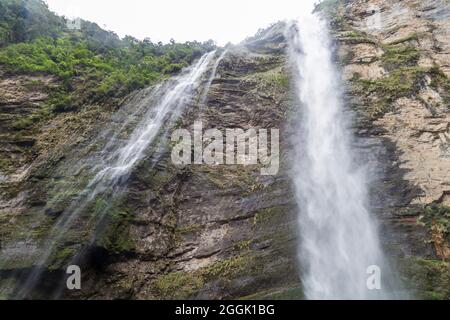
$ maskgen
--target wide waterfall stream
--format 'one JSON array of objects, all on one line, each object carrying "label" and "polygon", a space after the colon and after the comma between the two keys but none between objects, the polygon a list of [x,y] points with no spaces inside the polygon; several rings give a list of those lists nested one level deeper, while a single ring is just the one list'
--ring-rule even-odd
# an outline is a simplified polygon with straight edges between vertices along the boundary
[{"label": "wide waterfall stream", "polygon": [[299,221],[300,246],[299,257],[302,268],[301,276],[306,299],[374,299],[387,297],[382,284],[380,289],[369,290],[367,280],[373,271],[386,272],[384,260],[377,233],[376,221],[371,218],[368,207],[367,182],[366,172],[362,166],[357,163],[352,145],[352,136],[349,128],[350,122],[342,101],[340,83],[337,70],[333,64],[331,43],[328,35],[327,22],[306,9],[299,21],[290,27],[287,33],[289,43],[290,59],[294,70],[295,92],[301,107],[301,130],[296,138],[297,154],[294,180],[297,192],[296,196],[300,210]]}]

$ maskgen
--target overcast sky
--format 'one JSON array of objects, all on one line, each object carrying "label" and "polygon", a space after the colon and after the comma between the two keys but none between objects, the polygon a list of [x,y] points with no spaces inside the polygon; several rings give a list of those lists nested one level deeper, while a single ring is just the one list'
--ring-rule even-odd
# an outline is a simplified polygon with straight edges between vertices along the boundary
[{"label": "overcast sky", "polygon": [[163,0],[45,0],[52,11],[70,18],[78,17],[95,22],[102,27],[115,32],[120,36],[130,35],[140,39],[148,37],[155,42],[160,41],[167,42],[172,38],[181,42],[192,40],[204,41],[210,39],[215,40],[220,46],[230,42],[237,43],[249,36],[253,35],[259,29],[279,20],[293,19],[300,15],[302,10],[312,10],[312,3],[320,1],[318,0]]}]

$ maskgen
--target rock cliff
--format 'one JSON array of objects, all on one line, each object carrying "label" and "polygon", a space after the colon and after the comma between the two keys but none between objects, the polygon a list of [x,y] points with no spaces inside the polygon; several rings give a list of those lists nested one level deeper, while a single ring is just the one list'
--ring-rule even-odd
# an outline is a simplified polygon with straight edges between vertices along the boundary
[{"label": "rock cliff", "polygon": [[449,253],[448,202],[450,170],[449,151],[450,126],[449,121],[449,47],[450,7],[447,1],[346,1],[335,6],[335,11],[328,10],[337,47],[337,57],[342,67],[342,76],[347,84],[347,102],[356,113],[355,130],[360,139],[363,157],[374,170],[374,180],[372,184],[373,205],[382,223],[382,239],[391,257],[395,257],[398,269],[402,271],[406,287],[416,294],[415,298],[448,298]]},{"label": "rock cliff", "polygon": [[[201,119],[205,128],[280,128],[281,167],[276,176],[260,176],[260,166],[211,166],[193,165],[180,168],[171,162],[171,143],[167,137],[161,138],[150,157],[145,158],[133,172],[127,182],[127,191],[116,204],[104,204],[101,198],[88,208],[62,247],[55,254],[31,297],[52,297],[59,293],[65,298],[149,299],[302,298],[302,292],[298,272],[296,237],[298,209],[293,198],[290,167],[292,159],[290,137],[295,127],[295,103],[291,94],[289,66],[286,60],[285,23],[278,23],[237,45],[230,45],[218,51],[217,56],[226,51],[219,63],[204,104],[200,104],[201,90],[176,123],[176,128],[191,129],[194,121]],[[371,174],[371,205],[380,222],[381,240],[404,287],[415,298],[450,299],[450,111],[449,107],[450,71],[450,6],[447,0],[412,0],[398,1],[376,0],[326,1],[315,9],[328,18],[335,45],[335,58],[341,69],[349,111],[355,114],[353,128],[356,135],[360,160],[368,164]],[[40,116],[51,92],[63,84],[58,78],[44,74],[31,76],[6,73],[0,67],[0,249],[6,260],[0,263],[0,297],[8,297],[22,281],[40,252],[39,246],[64,208],[80,192],[79,187],[85,176],[68,174],[75,164],[96,152],[97,138],[113,123],[119,123],[127,113],[126,105],[138,103],[151,92],[150,88],[133,93],[114,108],[93,104],[75,111],[61,113],[30,126],[23,126],[23,119],[31,115]],[[55,284],[64,277],[64,267],[78,251],[77,259],[83,270],[83,290],[74,292],[59,291]],[[109,205],[109,217],[94,243],[87,241],[85,235],[90,232],[86,217]]]}]

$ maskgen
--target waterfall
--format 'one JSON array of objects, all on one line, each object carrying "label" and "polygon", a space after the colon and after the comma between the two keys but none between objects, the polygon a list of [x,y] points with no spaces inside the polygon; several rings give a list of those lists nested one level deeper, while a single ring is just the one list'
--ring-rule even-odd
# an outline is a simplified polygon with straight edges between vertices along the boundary
[{"label": "waterfall", "polygon": [[213,81],[215,79],[217,72],[217,67],[218,69],[220,63],[224,58],[228,52],[228,49],[225,49],[218,58],[214,64],[209,77],[202,94],[199,105],[202,110],[204,108],[208,98],[208,94]]},{"label": "waterfall", "polygon": [[[64,237],[68,231],[82,220],[93,232],[91,243],[96,239],[96,229],[107,214],[115,199],[119,198],[126,189],[126,182],[134,167],[147,155],[149,147],[166,135],[170,127],[180,116],[185,106],[192,102],[201,84],[205,73],[215,55],[215,51],[203,55],[193,66],[184,70],[180,75],[150,89],[146,89],[138,95],[137,101],[133,100],[122,108],[131,113],[118,117],[119,127],[116,131],[112,130],[106,131],[103,137],[108,139],[101,151],[91,159],[83,159],[75,166],[73,174],[88,166],[92,177],[79,195],[63,212],[50,230],[42,250],[42,254],[22,283],[13,295],[16,299],[29,297],[40,280],[57,246],[64,244]],[[97,196],[102,196],[110,204],[99,213],[95,215],[90,213],[88,217],[82,216],[88,209]],[[126,135],[125,139],[119,137]]]},{"label": "waterfall", "polygon": [[[295,142],[297,146],[294,180],[299,211],[299,259],[302,271],[301,276],[306,298],[311,299],[379,299],[387,298],[386,287],[383,276],[387,273],[378,237],[376,222],[371,218],[368,206],[367,178],[364,166],[358,164],[352,145],[352,135],[349,128],[351,117],[343,106],[339,76],[332,60],[332,51],[326,20],[306,10],[304,15],[295,23],[288,28],[289,54],[293,69],[296,96],[300,107],[300,128]],[[381,289],[368,288],[367,282],[373,270],[371,266],[380,267]]]}]

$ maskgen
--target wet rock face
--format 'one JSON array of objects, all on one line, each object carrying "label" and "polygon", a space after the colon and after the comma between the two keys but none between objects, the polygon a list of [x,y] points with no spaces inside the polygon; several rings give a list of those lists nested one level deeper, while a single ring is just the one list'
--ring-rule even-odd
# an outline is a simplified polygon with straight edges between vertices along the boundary
[{"label": "wet rock face", "polygon": [[[91,232],[86,218],[102,207],[101,201],[94,201],[67,236],[66,247],[59,248],[44,274],[32,297],[48,297],[55,293],[56,282],[64,271],[64,265],[74,256],[74,249],[82,252],[78,259],[83,271],[83,291],[62,293],[65,298],[128,298],[141,299],[204,298],[233,298],[256,295],[269,297],[274,290],[281,298],[288,287],[291,295],[299,296],[296,260],[296,209],[285,159],[290,148],[287,139],[281,139],[281,166],[277,175],[262,177],[259,165],[192,165],[181,168],[174,165],[171,159],[170,133],[153,146],[149,156],[137,167],[128,180],[126,194],[112,206],[107,220],[93,243],[87,244],[85,234]],[[70,177],[78,160],[94,156],[97,149],[95,137],[106,123],[115,121],[108,111],[98,107],[88,107],[80,111],[61,114],[43,123],[34,124],[29,127],[36,142],[29,147],[34,156],[24,160],[28,169],[18,184],[18,193],[5,198],[2,214],[3,251],[9,253],[12,263],[2,264],[2,288],[10,288],[22,281],[34,258],[44,254],[38,250],[43,239],[64,209],[81,190],[77,187],[85,177],[82,172]],[[201,89],[175,126],[191,130],[195,121],[202,120],[204,129],[217,128],[225,133],[224,129],[279,129],[281,138],[287,135],[287,117],[290,111],[288,72],[285,65],[283,25],[279,24],[242,45],[228,47],[224,58],[217,66],[217,74],[213,81],[205,103],[200,105]],[[7,225],[8,220],[16,225],[12,228]],[[30,93],[39,96],[37,90]],[[203,82],[206,86],[208,73]]]},{"label": "wet rock face", "polygon": [[36,141],[30,132],[20,132],[21,126],[24,120],[28,115],[36,112],[40,109],[41,105],[49,96],[45,89],[56,81],[50,77],[42,76],[29,77],[25,76],[17,76],[7,77],[0,69],[0,139],[1,151],[0,174],[0,182],[15,181],[19,179],[21,174],[25,169],[24,165],[30,161],[30,151]]},{"label": "wet rock face", "polygon": [[[339,7],[331,20],[335,22],[334,32],[337,48],[337,60],[341,62],[343,79],[347,84],[347,101],[356,114],[355,125],[363,161],[369,161],[372,168],[372,206],[381,220],[381,239],[391,257],[407,259],[398,263],[404,274],[408,274],[407,287],[417,291],[417,297],[434,298],[448,298],[448,287],[434,290],[427,278],[416,274],[435,268],[437,274],[448,274],[448,264],[439,260],[449,261],[448,251],[449,245],[448,215],[444,213],[447,209],[450,180],[450,164],[448,152],[450,147],[449,70],[449,49],[450,7],[447,1],[348,1]],[[415,266],[410,268],[403,268],[407,263]],[[416,263],[418,257],[425,261]]]},{"label": "wet rock face", "polygon": [[[242,297],[298,285],[296,269],[296,208],[286,167],[282,167],[276,176],[261,176],[259,166],[223,165],[192,165],[181,168],[175,167],[170,160],[170,150],[165,150],[156,164],[150,165],[144,163],[132,177],[129,193],[133,216],[128,232],[134,243],[131,257],[111,262],[96,279],[92,289],[104,286],[105,290],[98,292],[87,290],[86,294],[96,297],[109,297],[125,296],[141,299],[209,298],[217,299]],[[219,65],[204,106],[194,104],[187,109],[177,127],[191,130],[195,120],[202,120],[204,130],[215,128],[224,131],[228,128],[281,129],[280,137],[284,135],[286,115],[290,106],[287,93],[288,82],[283,51],[272,49],[279,44],[273,41],[256,43],[249,45],[230,47]],[[281,150],[283,158],[289,146],[282,140]],[[114,288],[108,286],[114,278]]]}]

